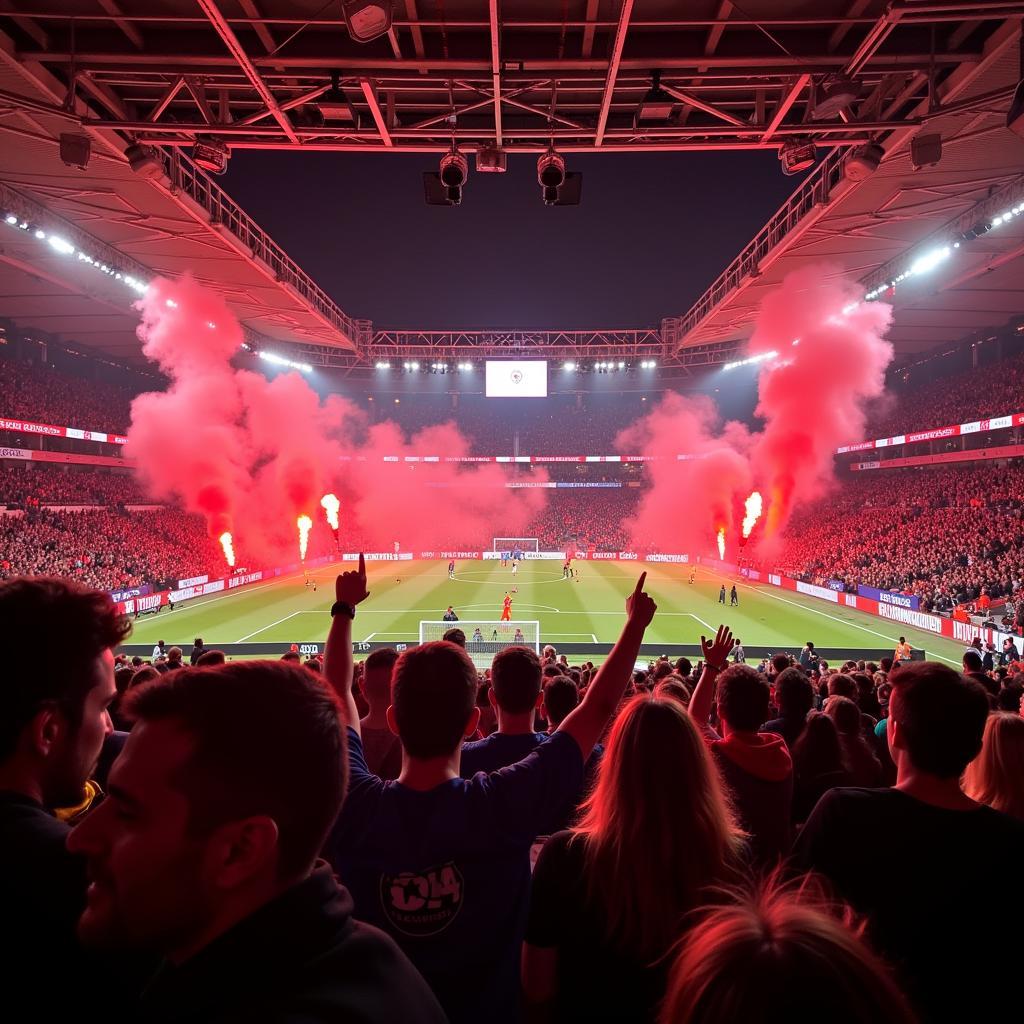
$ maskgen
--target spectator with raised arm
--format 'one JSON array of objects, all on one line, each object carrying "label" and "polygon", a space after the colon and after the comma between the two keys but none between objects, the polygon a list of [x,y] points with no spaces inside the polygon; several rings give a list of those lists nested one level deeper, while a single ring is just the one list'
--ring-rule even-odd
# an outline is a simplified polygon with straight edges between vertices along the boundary
[{"label": "spectator with raised arm", "polygon": [[[667,954],[692,922],[693,912],[713,897],[712,890],[738,878],[744,842],[703,739],[681,704],[673,698],[642,693],[633,698],[615,719],[593,791],[577,827],[552,835],[542,850],[535,869],[530,915],[522,961],[523,993],[535,1017],[542,1012],[555,1021],[652,1021],[665,991]],[[712,659],[726,658],[730,647],[713,648]]]},{"label": "spectator with raised arm", "polygon": [[[744,665],[725,666],[727,653],[732,647],[732,632],[722,625],[713,641],[700,637],[705,667],[691,697],[687,713],[703,732],[732,798],[743,828],[750,834],[751,854],[758,863],[771,866],[789,851],[793,781],[792,760],[784,739],[776,734],[758,732],[768,716],[770,694],[768,682],[754,668]],[[710,717],[713,706],[721,725],[721,735],[710,726]]]},{"label": "spectator with raised arm", "polygon": [[461,743],[477,726],[477,672],[465,651],[442,640],[404,651],[396,665],[388,718],[403,744],[403,767],[397,782],[385,782],[367,770],[352,691],[352,618],[368,594],[364,560],[360,556],[359,569],[337,577],[333,620],[326,645],[325,677],[341,698],[343,719],[348,726],[350,789],[327,846],[338,875],[353,893],[357,912],[393,935],[427,979],[454,1024],[518,1021],[519,955],[529,900],[530,846],[547,821],[579,791],[585,761],[621,700],[656,605],[643,591],[644,573],[626,602],[626,621],[619,639],[582,699],[553,735],[517,764],[467,780],[460,777]]}]

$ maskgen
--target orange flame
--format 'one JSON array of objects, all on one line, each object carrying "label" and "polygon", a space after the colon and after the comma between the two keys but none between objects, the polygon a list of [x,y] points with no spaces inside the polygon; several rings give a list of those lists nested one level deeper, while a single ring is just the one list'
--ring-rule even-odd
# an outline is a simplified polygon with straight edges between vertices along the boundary
[{"label": "orange flame", "polygon": [[219,540],[223,550],[225,558],[229,567],[233,568],[235,565],[235,555],[233,547],[233,539],[230,532],[225,532],[220,535]]},{"label": "orange flame", "polygon": [[328,493],[321,498],[320,505],[325,511],[327,520],[331,528],[336,531],[339,529],[339,518],[340,500],[332,493]]},{"label": "orange flame", "polygon": [[296,521],[299,533],[299,542],[300,560],[305,560],[307,550],[309,533],[313,525],[310,517],[303,514],[298,517]]},{"label": "orange flame", "polygon": [[718,530],[717,537],[717,545],[720,559],[724,560],[725,556],[725,528],[723,527]]},{"label": "orange flame", "polygon": [[763,508],[763,501],[760,492],[754,490],[745,502],[745,514],[742,525],[742,536],[748,539],[754,526],[762,514]]}]

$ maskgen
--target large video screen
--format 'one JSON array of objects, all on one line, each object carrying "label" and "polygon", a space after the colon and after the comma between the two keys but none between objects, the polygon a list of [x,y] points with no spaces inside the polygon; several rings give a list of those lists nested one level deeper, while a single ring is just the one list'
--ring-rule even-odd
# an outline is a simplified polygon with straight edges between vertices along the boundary
[{"label": "large video screen", "polygon": [[503,360],[486,362],[486,397],[547,398],[547,362],[543,360],[528,360],[522,361]]}]

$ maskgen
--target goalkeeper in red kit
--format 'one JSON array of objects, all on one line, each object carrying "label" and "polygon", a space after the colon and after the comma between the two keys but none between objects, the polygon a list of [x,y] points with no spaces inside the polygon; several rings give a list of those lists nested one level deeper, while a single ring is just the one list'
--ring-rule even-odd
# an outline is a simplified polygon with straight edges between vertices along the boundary
[{"label": "goalkeeper in red kit", "polygon": [[506,592],[503,603],[503,608],[500,621],[511,621],[512,601],[510,594]]}]

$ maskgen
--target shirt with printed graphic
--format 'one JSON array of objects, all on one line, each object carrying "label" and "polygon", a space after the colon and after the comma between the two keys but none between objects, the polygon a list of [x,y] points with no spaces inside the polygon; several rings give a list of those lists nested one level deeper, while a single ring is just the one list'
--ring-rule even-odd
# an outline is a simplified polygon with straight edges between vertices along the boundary
[{"label": "shirt with printed graphic", "polygon": [[354,896],[357,917],[388,931],[427,980],[453,1024],[519,1021],[519,952],[525,929],[530,883],[529,850],[535,836],[580,791],[584,761],[576,741],[568,733],[558,732],[518,763],[489,774],[478,774],[470,779],[454,779],[423,793],[396,782],[385,782],[368,771],[359,735],[348,729],[349,789],[342,809],[325,850],[341,880]]}]

